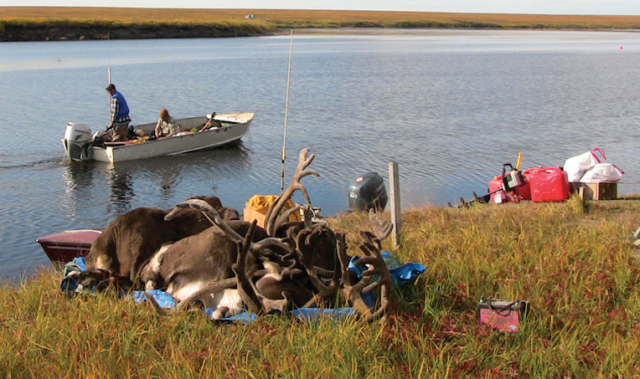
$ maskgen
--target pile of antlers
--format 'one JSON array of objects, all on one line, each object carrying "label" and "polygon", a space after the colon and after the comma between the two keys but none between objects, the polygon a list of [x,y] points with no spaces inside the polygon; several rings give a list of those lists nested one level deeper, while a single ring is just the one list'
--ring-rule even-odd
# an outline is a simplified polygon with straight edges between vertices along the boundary
[{"label": "pile of antlers", "polygon": [[[276,311],[283,312],[296,308],[330,307],[339,304],[351,306],[367,321],[385,320],[389,305],[391,280],[388,268],[381,255],[382,247],[381,241],[391,233],[393,227],[389,222],[381,219],[374,213],[370,211],[371,231],[360,231],[361,242],[359,246],[364,255],[353,263],[356,267],[366,266],[359,281],[349,270],[350,257],[347,253],[347,246],[344,232],[334,232],[323,222],[312,222],[309,216],[302,222],[285,223],[291,213],[299,211],[298,206],[283,212],[284,206],[296,190],[300,190],[309,204],[307,189],[299,182],[304,177],[310,175],[320,176],[316,171],[306,169],[314,159],[314,154],[308,156],[309,150],[304,148],[300,153],[299,160],[292,182],[284,193],[273,203],[266,216],[265,229],[269,237],[253,243],[257,227],[255,219],[244,236],[240,235],[227,224],[216,210],[204,201],[194,199],[178,204],[172,213],[186,207],[200,209],[237,247],[237,257],[232,267],[235,277],[213,282],[177,306],[179,310],[189,307],[204,296],[226,289],[235,287],[246,308],[254,314],[264,314]],[[374,292],[379,295],[375,305],[371,308],[363,298],[363,294]],[[310,211],[308,204],[304,209],[307,217]],[[225,309],[218,309],[218,317],[224,313]]]}]

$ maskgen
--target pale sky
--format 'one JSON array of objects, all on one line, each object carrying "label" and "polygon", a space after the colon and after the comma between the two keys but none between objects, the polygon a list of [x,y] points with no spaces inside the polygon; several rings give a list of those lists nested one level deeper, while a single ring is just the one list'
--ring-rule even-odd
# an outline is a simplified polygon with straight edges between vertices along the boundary
[{"label": "pale sky", "polygon": [[557,14],[582,15],[640,15],[640,1],[636,0],[322,0],[274,0],[270,1],[258,0],[94,0],[0,0],[0,6],[75,6],[164,8],[274,9],[309,9],[407,11],[436,12],[479,13]]}]

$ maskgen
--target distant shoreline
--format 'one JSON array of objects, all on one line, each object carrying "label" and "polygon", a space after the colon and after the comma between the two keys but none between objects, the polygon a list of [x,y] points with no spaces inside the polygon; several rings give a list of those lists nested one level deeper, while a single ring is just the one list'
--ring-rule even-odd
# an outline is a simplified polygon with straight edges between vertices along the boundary
[{"label": "distant shoreline", "polygon": [[320,29],[329,31],[348,28],[389,30],[394,29],[462,29],[511,30],[609,30],[640,31],[640,16],[595,16],[445,13],[413,12],[288,10],[204,9],[97,8],[90,7],[0,7],[0,42],[124,39],[201,38],[235,37],[280,34],[291,29]]}]

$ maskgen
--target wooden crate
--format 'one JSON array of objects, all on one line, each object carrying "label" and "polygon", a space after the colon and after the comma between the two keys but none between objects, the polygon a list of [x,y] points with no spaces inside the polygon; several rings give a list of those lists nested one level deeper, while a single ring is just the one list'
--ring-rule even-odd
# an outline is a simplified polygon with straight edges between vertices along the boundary
[{"label": "wooden crate", "polygon": [[585,200],[617,200],[617,183],[593,183],[573,182],[570,183],[572,193],[578,193],[582,187],[584,191]]}]

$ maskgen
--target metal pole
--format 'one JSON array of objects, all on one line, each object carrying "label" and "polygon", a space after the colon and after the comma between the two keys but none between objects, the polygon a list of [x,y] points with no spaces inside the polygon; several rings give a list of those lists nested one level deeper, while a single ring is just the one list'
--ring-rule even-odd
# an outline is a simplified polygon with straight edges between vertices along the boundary
[{"label": "metal pole", "polygon": [[401,228],[401,208],[399,184],[399,175],[398,164],[395,162],[389,162],[389,178],[391,190],[391,221],[394,226],[392,233],[392,240],[394,248],[398,248],[400,244]]},{"label": "metal pole", "polygon": [[287,126],[288,118],[289,97],[290,87],[291,68],[292,56],[292,49],[293,33],[293,29],[291,29],[290,43],[289,56],[288,69],[287,84],[286,95],[285,116],[284,121],[283,142],[282,155],[281,164],[282,162],[281,171],[281,196],[284,192],[285,182],[285,173],[286,147]]},{"label": "metal pole", "polygon": [[[111,78],[111,71],[110,62],[110,58],[109,56],[108,63],[108,84],[110,84],[112,83]],[[110,40],[110,36],[108,32],[108,41]]]}]

